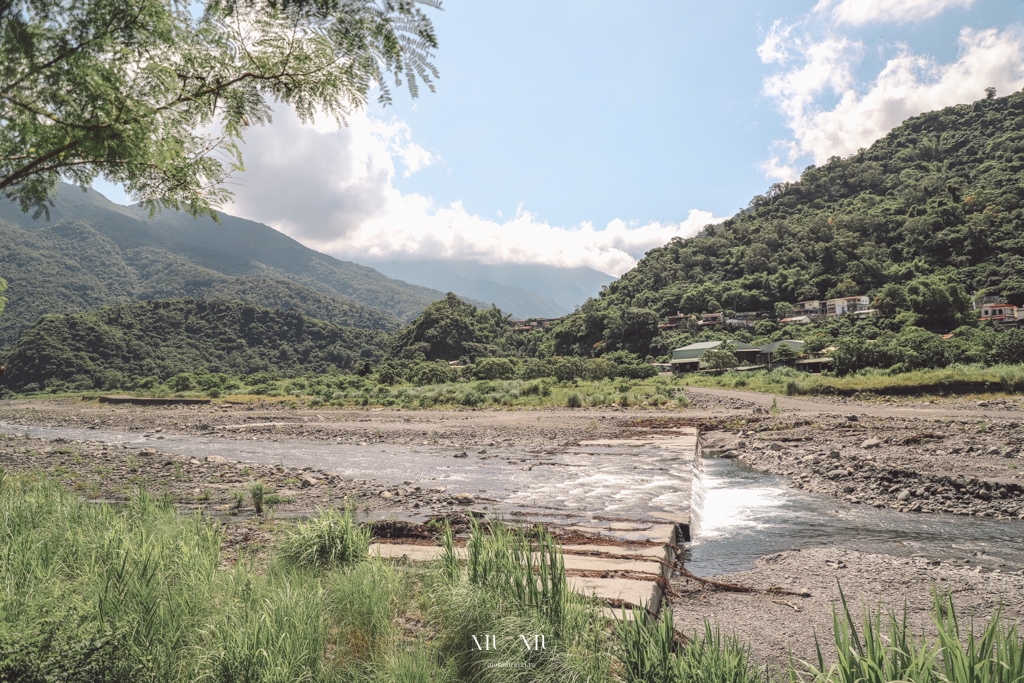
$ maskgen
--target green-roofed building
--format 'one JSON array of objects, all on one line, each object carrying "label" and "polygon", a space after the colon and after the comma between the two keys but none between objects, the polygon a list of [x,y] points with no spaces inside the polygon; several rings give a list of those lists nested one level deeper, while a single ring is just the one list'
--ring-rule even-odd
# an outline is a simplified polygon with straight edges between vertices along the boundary
[{"label": "green-roofed building", "polygon": [[700,359],[706,351],[716,349],[726,343],[734,347],[734,354],[741,365],[754,365],[760,362],[761,349],[745,343],[733,340],[727,342],[719,341],[701,342],[695,343],[672,351],[671,364],[674,372],[692,372],[698,370],[700,366]]}]

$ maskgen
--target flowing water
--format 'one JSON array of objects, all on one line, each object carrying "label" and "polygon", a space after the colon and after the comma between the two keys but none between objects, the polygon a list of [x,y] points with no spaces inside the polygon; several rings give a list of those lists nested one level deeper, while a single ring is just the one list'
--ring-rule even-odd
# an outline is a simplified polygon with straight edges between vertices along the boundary
[{"label": "flowing water", "polygon": [[617,521],[676,521],[691,511],[693,541],[687,545],[687,567],[697,575],[713,575],[750,568],[759,556],[810,545],[842,545],[863,551],[958,560],[1011,572],[1024,567],[1024,522],[937,514],[902,514],[790,488],[788,478],[754,471],[737,460],[705,459],[692,469],[672,451],[648,444],[621,444],[542,451],[507,448],[488,448],[486,453],[471,452],[467,458],[453,458],[456,448],[371,444],[362,446],[291,440],[243,440],[205,436],[156,435],[72,428],[0,424],[0,432],[157,448],[164,452],[199,458],[212,454],[244,462],[318,468],[352,479],[368,479],[388,486],[407,482],[426,487],[445,486],[449,492],[483,493],[481,505],[505,514],[522,514],[536,521],[572,522],[586,520],[588,525],[608,525]]},{"label": "flowing water", "polygon": [[789,478],[758,472],[736,460],[703,459],[694,478],[692,526],[694,540],[688,546],[687,568],[695,574],[705,576],[748,569],[758,557],[792,548],[840,545],[862,551],[944,560],[955,559],[1003,571],[1017,571],[1024,568],[1024,522],[942,514],[910,514],[853,504],[831,497],[790,488]]}]

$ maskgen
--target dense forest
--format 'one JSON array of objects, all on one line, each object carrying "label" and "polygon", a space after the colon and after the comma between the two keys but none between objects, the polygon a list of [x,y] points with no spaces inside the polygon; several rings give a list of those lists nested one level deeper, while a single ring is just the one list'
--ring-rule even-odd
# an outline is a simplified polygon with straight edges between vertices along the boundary
[{"label": "dense forest", "polygon": [[912,325],[943,333],[973,322],[972,297],[1003,296],[1011,303],[1024,305],[1024,92],[1005,97],[989,98],[911,118],[869,147],[845,159],[834,157],[820,167],[808,167],[797,182],[776,184],[737,215],[691,239],[678,239],[650,251],[639,264],[557,327],[555,352],[589,355],[622,348],[639,353],[659,355],[693,335],[658,335],[657,322],[674,313],[695,314],[719,310],[779,312],[778,304],[867,293],[888,318],[892,333]]},{"label": "dense forest", "polygon": [[220,224],[167,210],[151,218],[141,208],[115,205],[95,192],[62,184],[47,217],[23,213],[15,202],[0,201],[0,273],[9,284],[7,312],[0,319],[0,349],[13,343],[20,333],[44,314],[81,312],[123,302],[163,298],[233,298],[259,306],[288,308],[341,325],[395,331],[443,293],[388,278],[372,269],[319,254],[267,226],[222,214]]},{"label": "dense forest", "polygon": [[177,299],[115,305],[94,312],[46,315],[25,332],[6,357],[8,389],[23,392],[134,388],[166,380],[181,374],[223,374],[233,376],[253,375],[262,372],[298,374],[338,371],[380,359],[389,337],[381,332],[348,328],[309,318],[295,311],[273,310],[236,302],[193,299]]}]

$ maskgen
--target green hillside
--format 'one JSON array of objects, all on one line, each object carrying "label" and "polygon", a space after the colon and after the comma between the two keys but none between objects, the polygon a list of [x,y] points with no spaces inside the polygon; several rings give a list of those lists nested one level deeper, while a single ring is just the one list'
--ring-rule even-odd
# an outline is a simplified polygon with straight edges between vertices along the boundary
[{"label": "green hillside", "polygon": [[34,218],[9,202],[0,202],[0,275],[8,281],[10,306],[0,321],[0,348],[12,344],[20,332],[46,313],[79,312],[126,301],[174,297],[233,297],[258,305],[290,308],[337,323],[371,329],[396,330],[442,293],[393,280],[369,268],[320,254],[264,225],[223,215],[220,226],[209,219],[196,221],[183,214],[166,211],[151,219],[139,209],[115,205],[96,193],[63,184],[48,217]]},{"label": "green hillside", "polygon": [[834,157],[820,167],[808,167],[798,182],[775,184],[766,195],[753,198],[748,208],[720,225],[706,227],[695,239],[677,239],[648,253],[639,264],[558,326],[556,352],[588,355],[623,347],[642,353],[663,353],[670,343],[657,334],[656,321],[676,312],[695,313],[718,310],[775,312],[776,304],[861,294],[869,294],[888,317],[877,325],[898,328],[914,325],[945,332],[974,319],[970,297],[998,295],[1024,306],[1024,92],[953,107],[911,118],[867,149],[845,159]]},{"label": "green hillside", "polygon": [[24,332],[2,362],[7,366],[6,388],[15,391],[116,388],[137,384],[138,378],[155,377],[163,381],[180,373],[247,375],[260,372],[299,373],[324,373],[333,368],[348,369],[358,362],[380,358],[389,336],[381,332],[348,328],[309,318],[297,312],[268,309],[232,301],[174,299],[117,305],[86,313],[46,315]]}]

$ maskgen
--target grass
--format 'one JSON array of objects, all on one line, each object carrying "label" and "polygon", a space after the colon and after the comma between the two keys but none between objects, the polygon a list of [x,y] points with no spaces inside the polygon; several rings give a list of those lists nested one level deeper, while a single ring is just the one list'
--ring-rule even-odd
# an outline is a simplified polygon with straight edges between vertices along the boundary
[{"label": "grass", "polygon": [[883,370],[866,370],[842,377],[809,374],[788,368],[777,369],[773,371],[727,372],[720,375],[692,374],[683,376],[680,381],[687,386],[739,389],[784,395],[851,395],[859,393],[900,396],[955,394],[961,395],[998,393],[1011,394],[1024,393],[1024,366],[1018,365],[984,366],[966,365],[955,365],[943,369],[923,370],[893,374]]},{"label": "grass", "polygon": [[[289,530],[272,547],[265,563],[221,556],[221,527],[207,516],[179,516],[170,504],[140,491],[126,506],[88,505],[57,481],[36,475],[9,475],[0,473],[0,680],[119,683],[131,681],[302,682],[314,683],[455,682],[510,683],[514,681],[664,683],[799,683],[1024,683],[1024,641],[998,612],[980,633],[962,627],[948,598],[935,597],[935,638],[913,637],[903,619],[867,614],[858,630],[845,601],[834,615],[834,655],[810,664],[794,661],[778,676],[753,667],[748,648],[709,625],[686,641],[675,632],[670,609],[654,621],[641,608],[611,626],[595,600],[570,591],[560,548],[544,529],[473,522],[465,550],[457,548],[450,526],[438,526],[444,552],[439,562],[425,565],[395,564],[367,555],[368,532],[353,523],[350,513],[326,512]],[[473,645],[489,634],[498,647],[480,650]]]}]

